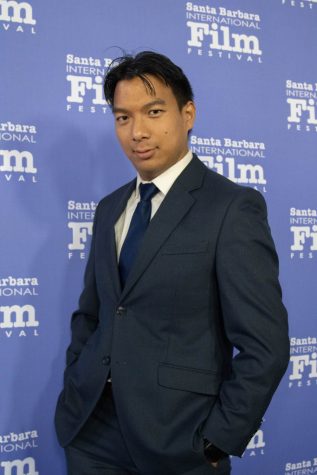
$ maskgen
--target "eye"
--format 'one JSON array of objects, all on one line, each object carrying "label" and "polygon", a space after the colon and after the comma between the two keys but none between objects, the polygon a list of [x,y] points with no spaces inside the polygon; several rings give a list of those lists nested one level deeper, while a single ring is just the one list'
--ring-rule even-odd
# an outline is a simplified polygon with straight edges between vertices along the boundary
[{"label": "eye", "polygon": [[156,117],[161,115],[164,111],[161,109],[156,108],[154,109],[149,110],[149,116]]},{"label": "eye", "polygon": [[124,123],[128,120],[128,116],[126,115],[118,115],[117,117],[116,115],[116,119],[115,117],[116,122],[120,123]]}]

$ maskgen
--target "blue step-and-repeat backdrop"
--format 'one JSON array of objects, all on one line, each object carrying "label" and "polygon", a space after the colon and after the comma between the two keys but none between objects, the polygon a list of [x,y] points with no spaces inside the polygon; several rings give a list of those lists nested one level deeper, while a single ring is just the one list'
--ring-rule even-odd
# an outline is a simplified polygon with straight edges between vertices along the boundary
[{"label": "blue step-and-repeat backdrop", "polygon": [[267,200],[271,226],[279,254],[284,298],[290,317],[291,357],[290,365],[259,430],[250,442],[242,459],[233,459],[235,475],[303,475],[317,473],[317,310],[316,301],[317,225],[316,156],[317,134],[317,0],[159,0],[30,0],[26,1],[0,0],[0,229],[1,251],[0,274],[0,475],[64,475],[65,471],[63,452],[57,444],[53,426],[55,402],[61,387],[65,350],[70,338],[70,315],[77,305],[88,252],[96,203],[105,195],[134,176],[134,171],[116,143],[112,115],[102,95],[102,79],[111,60],[121,55],[121,49],[132,52],[150,49],[167,55],[184,69],[193,85],[199,116],[189,144],[206,165],[234,181],[260,190]]}]

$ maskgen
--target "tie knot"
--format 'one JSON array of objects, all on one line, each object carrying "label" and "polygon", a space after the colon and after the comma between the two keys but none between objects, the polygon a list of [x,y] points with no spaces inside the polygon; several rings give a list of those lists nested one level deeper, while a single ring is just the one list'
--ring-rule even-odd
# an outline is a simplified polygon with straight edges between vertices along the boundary
[{"label": "tie knot", "polygon": [[141,201],[150,201],[155,194],[159,191],[157,187],[152,183],[148,183],[144,184],[142,182],[139,186],[140,197]]}]

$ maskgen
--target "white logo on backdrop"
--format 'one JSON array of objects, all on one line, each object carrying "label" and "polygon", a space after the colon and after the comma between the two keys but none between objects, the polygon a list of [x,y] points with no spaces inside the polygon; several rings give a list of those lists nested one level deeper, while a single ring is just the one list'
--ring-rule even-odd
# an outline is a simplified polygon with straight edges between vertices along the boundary
[{"label": "white logo on backdrop", "polygon": [[250,441],[244,453],[244,457],[247,456],[252,456],[263,455],[264,453],[264,449],[266,445],[264,435],[264,431],[260,428],[254,435]]},{"label": "white logo on backdrop", "polygon": [[4,461],[0,463],[0,465],[3,469],[2,474],[0,471],[0,475],[39,475],[39,472],[36,470],[34,458],[29,457],[22,460]]},{"label": "white logo on backdrop", "polygon": [[34,336],[39,336],[37,329],[39,327],[39,323],[36,319],[36,315],[35,306],[28,304],[20,306],[21,305],[0,306],[0,330],[3,330],[4,335],[9,338],[15,335],[19,337]]},{"label": "white logo on backdrop", "polygon": [[[195,54],[199,56],[205,56],[214,58],[244,60],[251,62],[255,61],[261,63],[262,61],[262,52],[257,32],[260,28],[261,19],[259,14],[255,13],[244,12],[240,10],[232,10],[222,7],[212,7],[208,5],[198,5],[191,2],[186,2],[186,11],[187,27],[190,34],[190,38],[187,42],[187,51],[189,55]],[[249,30],[256,30],[249,34],[245,34]]]},{"label": "white logo on backdrop", "polygon": [[29,125],[15,124],[9,121],[4,123],[0,123],[0,141],[9,142],[25,142],[36,144],[36,138],[37,130],[35,125]]},{"label": "white logo on backdrop", "polygon": [[283,5],[293,7],[297,7],[302,9],[306,9],[304,8],[311,10],[313,9],[313,6],[317,4],[317,0],[281,0],[282,4]]},{"label": "white logo on backdrop", "polygon": [[39,283],[37,278],[33,277],[29,278],[30,277],[22,278],[17,278],[11,276],[4,278],[0,278],[0,297],[24,296],[28,295],[33,296],[38,296],[38,291]]},{"label": "white logo on backdrop", "polygon": [[21,433],[10,432],[10,434],[0,435],[0,453],[9,453],[16,452],[22,450],[26,450],[32,448],[37,448],[38,432],[37,430],[31,430],[33,431],[28,431]]},{"label": "white logo on backdrop", "polygon": [[298,209],[293,206],[290,210],[290,230],[292,237],[292,241],[290,249],[290,258],[295,259],[297,258],[302,259],[306,258],[311,259],[316,256],[317,246],[317,209],[310,208],[302,209]]},{"label": "white logo on backdrop", "polygon": [[0,306],[0,313],[2,313],[2,321],[0,321],[0,328],[15,328],[34,327],[38,327],[39,323],[35,317],[35,310],[34,306],[28,304],[21,306],[17,305],[7,306]]},{"label": "white logo on backdrop", "polygon": [[265,158],[266,148],[264,142],[241,140],[234,140],[229,138],[200,137],[192,135],[190,141],[191,148],[193,152],[197,153],[202,162],[206,164],[211,169],[237,183],[244,185],[250,186],[264,193],[266,192],[267,181],[265,174],[265,167],[263,162]]},{"label": "white logo on backdrop", "polygon": [[89,236],[91,236],[93,231],[93,223],[94,215],[97,205],[97,203],[93,201],[87,202],[77,202],[73,200],[68,200],[68,210],[67,214],[68,222],[68,227],[71,232],[71,241],[68,245],[68,258],[71,259],[76,256],[84,260],[87,256],[87,245]]},{"label": "white logo on backdrop", "polygon": [[90,57],[80,57],[73,54],[66,54],[66,79],[68,86],[68,92],[66,110],[69,111],[97,113],[97,112],[106,113],[108,107],[103,95],[103,79],[112,61],[110,58],[104,58],[102,59]]},{"label": "white logo on backdrop", "polygon": [[26,30],[26,25],[28,26],[28,30],[33,34],[35,34],[34,24],[35,26],[36,21],[33,17],[33,11],[32,7],[30,3],[24,1],[20,2],[13,0],[0,0],[0,21],[3,22],[2,26],[5,31],[15,28],[15,31],[24,33]]},{"label": "white logo on backdrop", "polygon": [[303,460],[296,462],[287,462],[285,465],[285,474],[283,475],[301,475],[316,474],[317,472],[317,455],[315,458]]},{"label": "white logo on backdrop", "polygon": [[35,183],[37,182],[36,177],[37,169],[34,165],[34,159],[33,154],[29,151],[10,150],[6,150],[2,149],[0,152],[0,178],[2,177],[8,182],[14,179],[19,182],[23,182],[30,181]]},{"label": "white logo on backdrop", "polygon": [[304,132],[317,132],[317,83],[303,82],[297,82],[290,80],[286,80],[286,93],[288,109],[287,126],[288,130],[292,130]]},{"label": "white logo on backdrop", "polygon": [[317,384],[317,338],[309,336],[309,337],[302,338],[292,337],[290,340],[291,349],[289,381],[289,388],[299,388],[311,386]]}]

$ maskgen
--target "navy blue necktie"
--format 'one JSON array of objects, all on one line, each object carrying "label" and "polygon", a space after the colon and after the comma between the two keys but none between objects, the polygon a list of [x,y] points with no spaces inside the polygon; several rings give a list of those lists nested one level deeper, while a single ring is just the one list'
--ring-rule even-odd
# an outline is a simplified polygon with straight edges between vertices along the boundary
[{"label": "navy blue necktie", "polygon": [[119,260],[119,270],[122,287],[122,289],[125,285],[127,278],[139,249],[142,240],[151,218],[151,199],[159,190],[153,183],[143,184],[139,184],[140,200],[133,214],[127,235],[122,247]]}]

